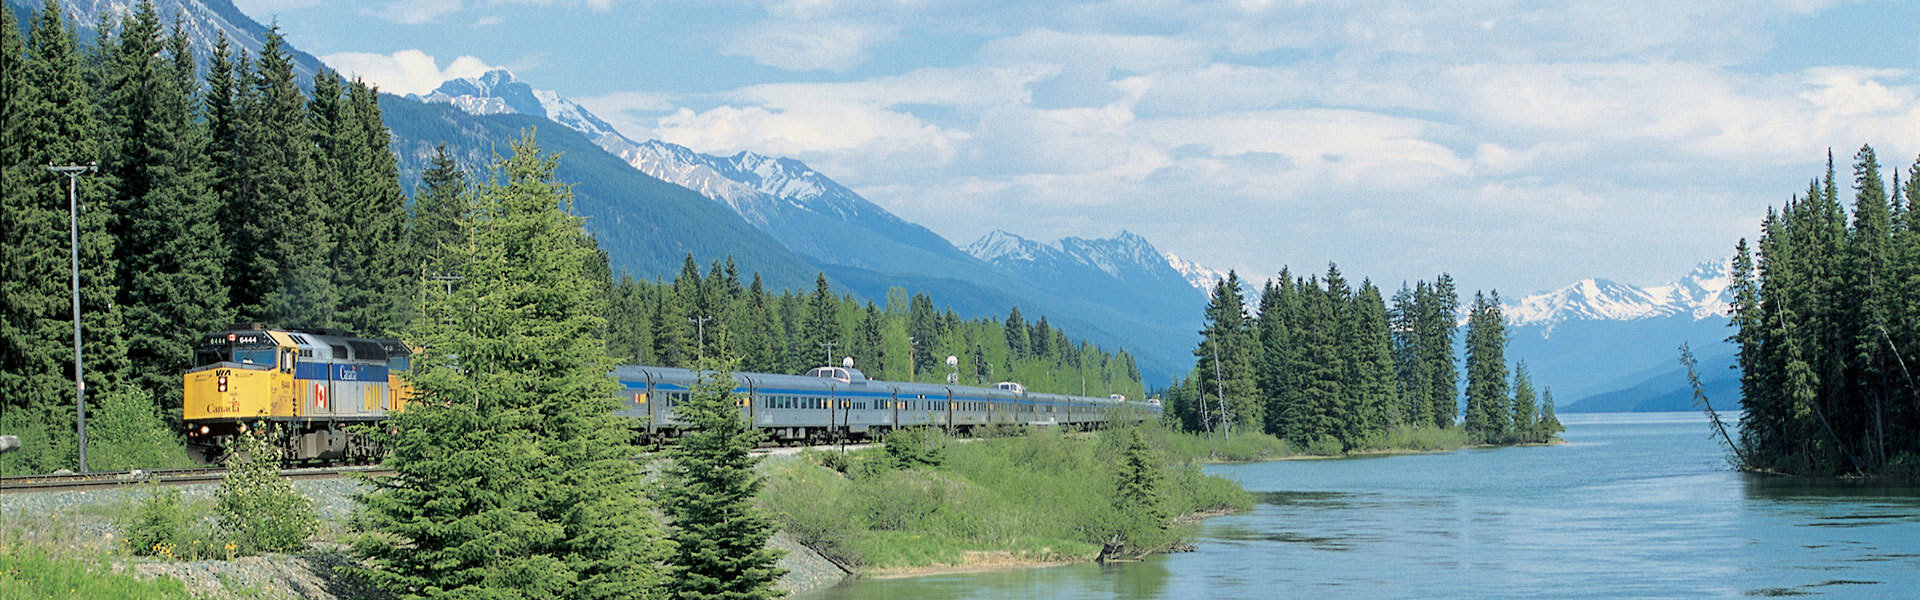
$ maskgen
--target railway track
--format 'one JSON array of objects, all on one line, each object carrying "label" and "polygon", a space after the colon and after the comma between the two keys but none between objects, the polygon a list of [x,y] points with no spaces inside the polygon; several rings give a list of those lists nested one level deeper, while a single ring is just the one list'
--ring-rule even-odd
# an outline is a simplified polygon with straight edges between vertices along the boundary
[{"label": "railway track", "polygon": [[[145,484],[168,485],[185,485],[219,482],[227,471],[222,468],[197,468],[193,469],[142,470],[88,473],[84,474],[58,474],[8,476],[0,477],[0,494],[61,492],[116,488],[121,486]],[[347,466],[283,469],[280,474],[289,479],[319,479],[339,477],[352,473],[387,474],[392,471],[381,466]]]}]

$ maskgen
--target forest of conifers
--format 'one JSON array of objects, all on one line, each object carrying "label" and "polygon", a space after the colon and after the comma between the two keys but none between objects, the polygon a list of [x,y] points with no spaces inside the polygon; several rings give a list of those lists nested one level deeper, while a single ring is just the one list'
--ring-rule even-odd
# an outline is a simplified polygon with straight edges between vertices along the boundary
[{"label": "forest of conifers", "polygon": [[1509,369],[1505,357],[1506,333],[1497,293],[1476,293],[1468,314],[1465,363],[1466,395],[1464,422],[1459,421],[1459,369],[1454,350],[1458,299],[1451,276],[1443,274],[1433,283],[1422,281],[1393,295],[1391,307],[1370,280],[1353,289],[1335,264],[1323,277],[1296,277],[1286,269],[1263,287],[1256,317],[1248,314],[1238,275],[1232,273],[1214,288],[1193,375],[1166,392],[1168,412],[1190,431],[1210,431],[1217,428],[1268,433],[1317,455],[1382,448],[1391,433],[1463,427],[1468,444],[1546,443],[1563,430],[1555,414],[1550,391],[1538,397],[1524,363]]},{"label": "forest of conifers", "polygon": [[[68,231],[68,180],[45,166],[97,164],[98,171],[77,177],[79,290],[93,469],[167,466],[179,458],[173,434],[181,383],[196,336],[244,321],[295,329],[329,328],[367,336],[397,336],[417,316],[424,286],[455,285],[446,249],[467,241],[473,186],[466,171],[442,153],[424,175],[411,204],[402,187],[374,87],[325,71],[303,92],[282,36],[271,31],[259,57],[236,51],[221,37],[206,69],[199,71],[185,32],[164,25],[149,3],[142,3],[85,44],[57,10],[39,10],[24,30],[9,11],[0,11],[0,125],[0,162],[7,184],[0,193],[0,303],[0,433],[21,436],[24,448],[0,458],[0,472],[46,472],[78,465]],[[744,369],[794,373],[838,357],[849,356],[876,378],[944,381],[946,355],[958,356],[966,384],[1015,379],[1038,391],[1141,394],[1138,370],[1130,355],[1076,342],[1042,318],[1030,324],[1014,308],[1006,319],[963,320],[925,295],[890,294],[884,307],[833,294],[824,284],[812,294],[767,291],[720,263],[703,276],[691,259],[674,282],[617,280],[602,254],[583,267],[604,283],[604,333],[617,361],[689,367],[703,348],[726,339]]]},{"label": "forest of conifers", "polygon": [[1732,315],[1742,396],[1736,461],[1747,469],[1813,475],[1920,475],[1920,391],[1914,370],[1920,367],[1920,215],[1919,156],[1908,170],[1904,191],[1897,167],[1888,183],[1870,145],[1854,154],[1852,215],[1845,211],[1830,154],[1826,172],[1777,211],[1770,209],[1755,247],[1740,239],[1734,261]]}]

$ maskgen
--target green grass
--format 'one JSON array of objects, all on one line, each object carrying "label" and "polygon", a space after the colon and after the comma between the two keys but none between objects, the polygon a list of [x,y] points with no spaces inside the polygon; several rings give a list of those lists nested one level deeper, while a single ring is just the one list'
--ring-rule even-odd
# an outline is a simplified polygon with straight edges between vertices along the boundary
[{"label": "green grass", "polygon": [[[1073,435],[1037,429],[1024,435],[959,443],[937,439],[939,458],[937,466],[903,467],[881,448],[847,454],[806,452],[798,459],[769,465],[767,485],[760,498],[788,532],[810,546],[850,565],[881,569],[961,564],[968,553],[991,553],[1010,561],[1045,562],[1092,559],[1115,522],[1114,481],[1122,446],[1111,434]],[[1164,464],[1161,489],[1166,506],[1176,515],[1205,511],[1241,509],[1252,505],[1251,496],[1230,480],[1205,475],[1194,465],[1174,460],[1162,449]]]},{"label": "green grass", "polygon": [[31,598],[53,600],[152,600],[191,599],[183,584],[173,579],[142,579],[127,574],[115,572],[104,557],[52,557],[46,549],[32,546],[8,546],[0,549],[0,598]]}]

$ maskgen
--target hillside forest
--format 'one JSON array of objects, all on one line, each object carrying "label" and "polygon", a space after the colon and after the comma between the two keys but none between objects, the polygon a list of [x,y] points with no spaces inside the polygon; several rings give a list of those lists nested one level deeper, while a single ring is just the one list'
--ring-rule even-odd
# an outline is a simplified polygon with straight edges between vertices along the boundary
[{"label": "hillside forest", "polygon": [[1738,465],[1746,469],[1810,475],[1920,475],[1920,391],[1915,370],[1920,368],[1920,215],[1919,156],[1909,169],[1904,191],[1897,167],[1887,182],[1873,148],[1864,144],[1853,157],[1852,212],[1842,209],[1840,186],[1830,153],[1826,171],[1778,210],[1769,209],[1758,244],[1737,243],[1733,274],[1732,340],[1736,343],[1741,393],[1738,441],[1724,435]]},{"label": "hillside forest", "polygon": [[[25,25],[0,12],[0,125],[0,164],[8,184],[0,192],[0,288],[0,431],[21,437],[24,448],[0,458],[6,473],[45,472],[78,466],[67,206],[69,178],[46,170],[47,165],[95,165],[98,170],[75,177],[79,296],[92,469],[171,466],[181,459],[177,431],[181,373],[190,367],[192,340],[232,324],[253,322],[289,329],[336,329],[363,336],[395,336],[416,320],[428,291],[459,288],[454,249],[470,241],[478,180],[443,152],[406,196],[373,86],[325,70],[305,88],[297,80],[284,39],[274,30],[257,57],[217,39],[207,69],[198,70],[187,34],[143,1],[87,44],[51,1]],[[1005,319],[962,320],[926,295],[893,290],[882,305],[835,293],[823,275],[813,293],[766,291],[757,274],[744,277],[727,260],[702,272],[691,258],[673,281],[642,281],[610,270],[606,253],[596,248],[586,268],[601,284],[601,333],[616,361],[690,367],[716,343],[728,343],[743,370],[793,373],[847,356],[876,379],[945,381],[945,356],[956,356],[964,384],[1019,381],[1039,392],[1140,395],[1139,369],[1129,354],[1076,341],[1041,317],[1029,323],[1014,307]]]}]

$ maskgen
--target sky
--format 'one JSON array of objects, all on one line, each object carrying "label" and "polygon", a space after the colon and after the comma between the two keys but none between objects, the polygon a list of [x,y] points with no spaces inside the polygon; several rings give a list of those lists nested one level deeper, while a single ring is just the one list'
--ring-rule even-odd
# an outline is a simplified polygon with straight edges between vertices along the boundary
[{"label": "sky", "polygon": [[903,218],[922,224],[961,246],[996,228],[1036,240],[1140,233],[1162,250],[1258,281],[1285,267],[1316,273],[1335,261],[1349,278],[1369,277],[1386,287],[1450,272],[1464,289],[1498,289],[1510,297],[1597,277],[1645,286],[1673,281],[1701,261],[1730,256],[1735,239],[1756,236],[1761,218],[1821,173],[1830,148],[1845,181],[1859,146],[1873,144],[1885,172],[1906,172],[1920,155],[1920,2],[1816,0],[1536,2],[1363,2],[1300,0],[1059,2],[803,0],[682,2],[669,0],[234,0],[262,23],[277,20],[293,44],[392,93],[426,93],[445,80],[504,66],[532,85],[576,100],[636,140],[660,139],[721,156],[743,151],[797,158]]}]

